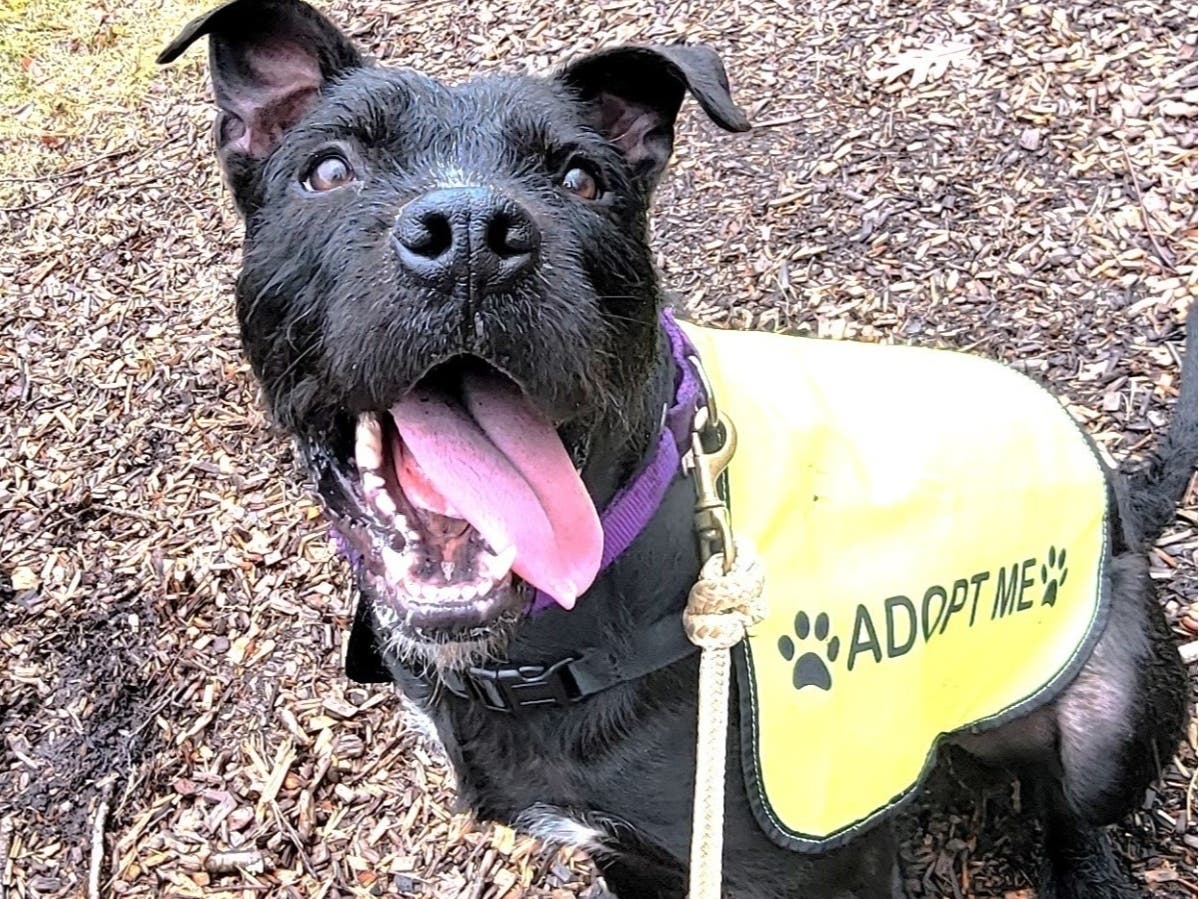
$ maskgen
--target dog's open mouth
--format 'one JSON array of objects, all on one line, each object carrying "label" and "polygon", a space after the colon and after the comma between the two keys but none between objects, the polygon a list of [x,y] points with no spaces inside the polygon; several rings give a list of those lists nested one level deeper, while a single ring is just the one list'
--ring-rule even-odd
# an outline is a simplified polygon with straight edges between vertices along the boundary
[{"label": "dog's open mouth", "polygon": [[437,369],[388,410],[360,415],[356,423],[353,453],[358,483],[341,487],[331,508],[349,515],[335,515],[340,530],[360,553],[375,590],[377,610],[416,629],[460,629],[485,624],[526,600],[521,583],[541,590],[568,609],[595,578],[602,553],[602,532],[596,510],[559,435],[512,380],[486,365],[457,363]]}]

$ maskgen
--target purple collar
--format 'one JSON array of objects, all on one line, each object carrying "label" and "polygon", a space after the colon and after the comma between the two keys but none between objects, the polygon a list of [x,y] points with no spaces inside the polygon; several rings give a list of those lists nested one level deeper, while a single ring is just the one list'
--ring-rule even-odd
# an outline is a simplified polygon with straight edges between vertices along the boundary
[{"label": "purple collar", "polygon": [[[681,470],[681,459],[688,446],[695,413],[702,398],[702,388],[687,357],[696,354],[695,348],[676,322],[670,310],[664,309],[661,316],[662,327],[669,341],[677,376],[674,402],[666,411],[663,428],[654,451],[640,472],[621,488],[600,514],[604,543],[600,566],[600,574],[627,549],[646,527],[658,510],[670,485]],[[558,605],[551,597],[538,589],[530,606],[530,612],[535,615]]]}]

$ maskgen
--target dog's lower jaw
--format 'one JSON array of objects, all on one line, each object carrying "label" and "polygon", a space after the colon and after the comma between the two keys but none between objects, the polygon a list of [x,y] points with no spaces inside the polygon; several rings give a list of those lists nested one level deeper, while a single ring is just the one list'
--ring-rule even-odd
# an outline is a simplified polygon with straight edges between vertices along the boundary
[{"label": "dog's lower jaw", "polygon": [[486,663],[502,657],[502,641],[487,639],[437,643],[408,636],[392,628],[382,642],[380,648],[384,654],[397,660],[406,667],[419,671],[432,671],[443,672],[460,671]]},{"label": "dog's lower jaw", "polygon": [[523,614],[510,610],[486,625],[462,631],[426,631],[400,623],[394,613],[385,608],[375,607],[372,611],[380,652],[412,670],[445,672],[460,671],[502,658],[513,633]]}]

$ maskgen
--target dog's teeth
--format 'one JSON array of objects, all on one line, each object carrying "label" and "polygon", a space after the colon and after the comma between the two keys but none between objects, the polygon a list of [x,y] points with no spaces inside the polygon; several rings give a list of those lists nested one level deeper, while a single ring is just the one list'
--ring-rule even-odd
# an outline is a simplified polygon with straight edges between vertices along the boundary
[{"label": "dog's teeth", "polygon": [[409,580],[403,585],[409,596],[419,602],[430,604],[446,604],[467,602],[475,599],[480,595],[475,585],[458,586],[452,585],[437,585],[422,581],[413,581]]},{"label": "dog's teeth", "polygon": [[394,501],[390,494],[384,490],[373,497],[375,508],[386,518],[396,515],[396,506]]},{"label": "dog's teeth", "polygon": [[383,442],[382,429],[377,419],[372,415],[360,415],[356,426],[355,437],[355,460],[359,469],[363,471],[371,471],[378,470],[382,464]]},{"label": "dog's teeth", "polygon": [[392,520],[393,527],[401,533],[408,544],[414,546],[419,544],[420,540],[420,535],[403,514],[396,512]]},{"label": "dog's teeth", "polygon": [[362,483],[364,491],[368,498],[372,499],[380,493],[385,492],[385,483],[382,477],[374,471],[368,470],[364,470],[362,476]]},{"label": "dog's teeth", "polygon": [[500,578],[507,574],[511,569],[516,557],[516,546],[510,546],[497,553],[483,552],[480,556],[481,567],[494,579]]},{"label": "dog's teeth", "polygon": [[408,575],[412,564],[412,557],[409,553],[397,551],[389,547],[383,547],[382,555],[386,569],[387,580],[394,585],[400,585]]}]

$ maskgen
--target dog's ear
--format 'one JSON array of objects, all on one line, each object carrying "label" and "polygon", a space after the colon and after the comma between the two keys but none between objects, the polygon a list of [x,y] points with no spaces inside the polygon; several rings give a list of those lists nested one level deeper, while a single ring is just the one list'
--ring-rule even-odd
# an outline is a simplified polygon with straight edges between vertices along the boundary
[{"label": "dog's ear", "polygon": [[690,92],[713,122],[729,132],[744,132],[751,127],[743,111],[734,103],[723,63],[716,51],[701,45],[625,46],[601,51],[572,62],[557,76],[589,106],[595,128],[623,152],[635,172],[653,188],[673,152],[674,122],[686,92]]},{"label": "dog's ear", "polygon": [[233,0],[191,21],[157,58],[159,64],[171,63],[199,38],[208,36],[210,69],[219,116],[216,127],[216,140],[223,164],[229,167],[237,155],[257,161],[270,155],[285,134],[313,108],[324,84],[344,71],[364,65],[362,57],[349,39],[312,7],[300,0]]}]

